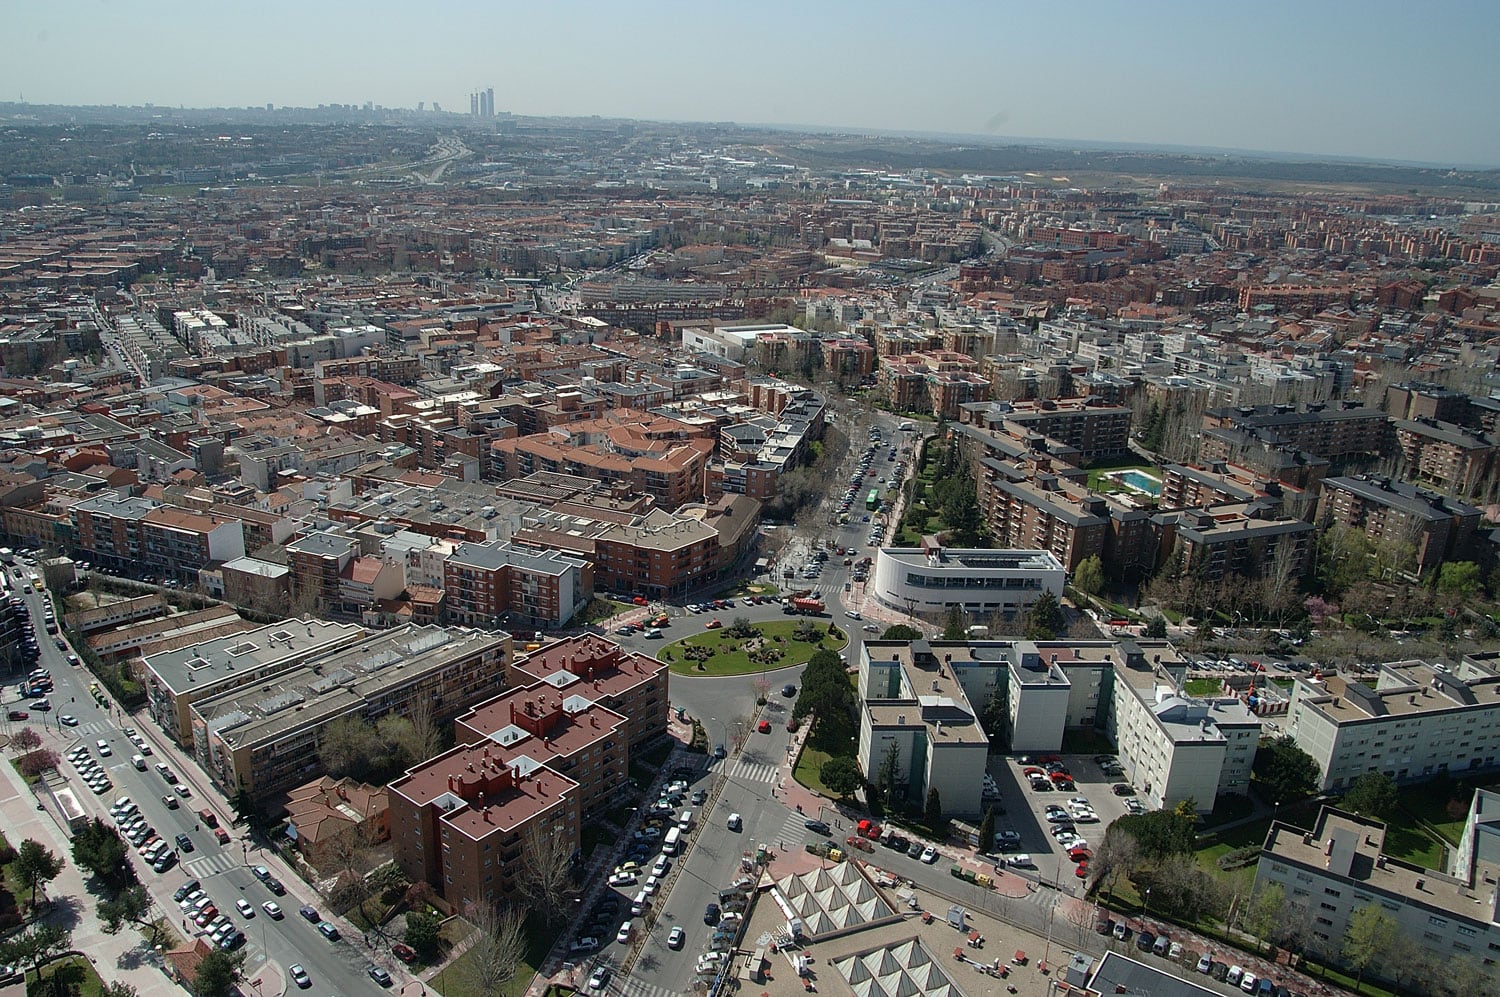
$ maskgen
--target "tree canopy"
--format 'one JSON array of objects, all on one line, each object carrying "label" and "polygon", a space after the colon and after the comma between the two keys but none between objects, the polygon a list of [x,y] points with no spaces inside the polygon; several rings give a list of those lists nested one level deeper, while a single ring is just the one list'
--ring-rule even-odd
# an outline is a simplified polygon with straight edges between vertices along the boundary
[{"label": "tree canopy", "polygon": [[922,633],[916,629],[906,624],[896,624],[887,628],[882,634],[880,639],[890,641],[912,641],[921,639]]},{"label": "tree canopy", "polygon": [[1285,735],[1260,744],[1253,766],[1253,774],[1269,798],[1276,803],[1284,804],[1305,799],[1317,791],[1320,783],[1320,771],[1315,760],[1298,746],[1292,737]]},{"label": "tree canopy", "polygon": [[1073,574],[1073,584],[1079,590],[1089,595],[1095,595],[1103,589],[1104,577],[1102,562],[1098,555],[1090,555],[1079,563]]},{"label": "tree canopy", "polygon": [[1055,639],[1065,634],[1068,625],[1066,615],[1057,599],[1050,590],[1044,590],[1036,601],[1024,615],[1024,633],[1028,640],[1046,640]]},{"label": "tree canopy", "polygon": [[1341,802],[1342,808],[1365,816],[1383,820],[1388,819],[1399,806],[1399,791],[1394,781],[1383,772],[1371,772],[1360,776],[1355,780]]},{"label": "tree canopy", "polygon": [[863,778],[854,759],[847,756],[835,756],[824,762],[820,768],[819,777],[825,788],[840,798],[847,798],[853,795],[863,783]]},{"label": "tree canopy", "polygon": [[855,694],[842,661],[836,653],[823,649],[813,654],[803,674],[801,688],[793,708],[793,718],[801,718],[811,713],[814,719],[808,740],[817,747],[835,755],[844,753],[855,731],[853,716]]},{"label": "tree canopy", "polygon": [[1153,859],[1162,859],[1172,855],[1192,853],[1196,846],[1196,817],[1178,810],[1157,810],[1139,814],[1128,814],[1114,820],[1107,833],[1117,831],[1134,839],[1141,855]]},{"label": "tree canopy", "polygon": [[101,881],[109,889],[119,889],[137,880],[133,866],[127,860],[128,846],[115,829],[105,824],[97,816],[75,835],[71,845],[74,862],[79,868],[87,870]]}]

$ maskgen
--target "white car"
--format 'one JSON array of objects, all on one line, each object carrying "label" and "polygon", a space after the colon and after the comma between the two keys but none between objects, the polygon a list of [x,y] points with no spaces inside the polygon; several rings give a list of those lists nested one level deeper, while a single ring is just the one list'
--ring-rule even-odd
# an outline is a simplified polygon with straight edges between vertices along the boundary
[{"label": "white car", "polygon": [[262,904],[262,908],[269,917],[276,920],[280,920],[283,916],[283,912],[279,905],[274,901],[267,901]]},{"label": "white car", "polygon": [[920,857],[920,861],[926,864],[934,864],[937,860],[938,854],[934,846],[929,845],[923,851]]},{"label": "white car", "polygon": [[253,918],[255,914],[253,905],[243,898],[238,898],[235,902],[235,906],[242,916],[246,918]]},{"label": "white car", "polygon": [[96,747],[100,756],[108,756],[112,755],[112,750],[107,740],[103,739],[99,739],[96,743]]}]

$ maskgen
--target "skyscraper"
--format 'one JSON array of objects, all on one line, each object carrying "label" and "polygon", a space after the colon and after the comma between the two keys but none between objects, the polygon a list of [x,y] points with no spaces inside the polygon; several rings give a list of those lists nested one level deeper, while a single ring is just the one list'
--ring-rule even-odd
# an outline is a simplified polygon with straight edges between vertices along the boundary
[{"label": "skyscraper", "polygon": [[471,116],[475,117],[479,116],[479,93],[471,93]]},{"label": "skyscraper", "polygon": [[486,91],[486,106],[485,117],[492,118],[495,116],[494,93],[494,87],[489,87]]}]

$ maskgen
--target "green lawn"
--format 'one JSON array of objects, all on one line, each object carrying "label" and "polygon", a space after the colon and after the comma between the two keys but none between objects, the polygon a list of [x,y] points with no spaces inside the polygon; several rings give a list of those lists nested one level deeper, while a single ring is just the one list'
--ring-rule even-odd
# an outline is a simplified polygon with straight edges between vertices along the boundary
[{"label": "green lawn", "polygon": [[1458,846],[1468,809],[1472,799],[1473,787],[1445,779],[1439,779],[1425,783],[1401,787],[1402,806],[1413,818],[1423,821],[1453,846]]},{"label": "green lawn", "polygon": [[[80,997],[99,997],[103,990],[103,982],[87,958],[80,956],[72,956],[43,966],[39,972],[29,971],[26,975],[26,991],[28,995],[40,993],[44,990],[43,983],[56,977],[65,989],[61,992],[76,994]],[[49,986],[46,991],[52,992]]]},{"label": "green lawn", "polygon": [[820,775],[821,766],[832,757],[829,753],[810,747],[804,747],[798,758],[793,774],[798,783],[824,796],[831,796],[822,783]]},{"label": "green lawn", "polygon": [[1189,696],[1200,697],[1215,695],[1220,691],[1222,685],[1218,680],[1201,678],[1188,680],[1185,684],[1185,691]]},{"label": "green lawn", "polygon": [[1383,852],[1391,857],[1428,868],[1442,870],[1444,863],[1445,847],[1420,827],[1413,815],[1403,810],[1399,810],[1388,820]]},{"label": "green lawn", "polygon": [[[477,949],[471,948],[429,981],[428,986],[445,997],[478,997],[480,992],[474,986],[473,964],[478,957]],[[528,948],[526,956],[510,982],[501,990],[505,993],[521,993],[533,978],[556,938],[556,933],[534,927],[529,920],[526,925]]]},{"label": "green lawn", "polygon": [[[825,635],[815,643],[794,640],[792,635],[803,618],[759,623],[755,625],[764,639],[771,642],[784,653],[780,659],[768,664],[752,661],[741,647],[746,641],[729,633],[730,619],[720,618],[727,626],[687,637],[668,645],[657,656],[663,660],[670,660],[670,671],[680,675],[717,676],[743,675],[786,668],[805,664],[818,649],[827,649],[837,652],[847,646],[847,637],[834,628],[841,636],[831,637],[825,634],[831,624],[824,618],[811,618]],[[682,655],[685,646],[708,647],[715,652],[714,656],[703,662],[688,660]]]}]

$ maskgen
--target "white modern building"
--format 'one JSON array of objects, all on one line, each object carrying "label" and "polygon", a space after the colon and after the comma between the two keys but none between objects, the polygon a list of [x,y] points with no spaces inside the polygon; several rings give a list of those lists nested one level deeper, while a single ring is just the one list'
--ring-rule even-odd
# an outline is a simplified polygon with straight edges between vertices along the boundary
[{"label": "white modern building", "polygon": [[1364,773],[1380,771],[1399,781],[1421,780],[1437,774],[1494,768],[1500,757],[1500,675],[1494,667],[1497,653],[1468,656],[1455,666],[1413,660],[1377,666],[1374,686],[1339,675],[1299,679],[1293,689],[1285,730],[1320,765],[1322,791],[1340,791]]},{"label": "white modern building", "polygon": [[1261,727],[1260,721],[1239,699],[1231,697],[1204,699],[1189,697],[1182,691],[1181,678],[1157,652],[1136,654],[1116,665],[1112,673],[1113,687],[1106,731],[1114,741],[1127,778],[1150,808],[1170,808],[1190,798],[1200,813],[1211,811],[1218,795],[1246,795]]},{"label": "white modern building", "polygon": [[1058,558],[1046,550],[947,549],[930,542],[920,548],[880,548],[877,554],[867,594],[882,605],[913,615],[939,615],[956,606],[972,616],[987,618],[998,615],[1015,618],[1047,591],[1061,598],[1066,572]]},{"label": "white modern building", "polygon": [[862,703],[859,733],[858,762],[867,779],[876,782],[888,752],[895,751],[900,784],[906,788],[907,799],[922,804],[930,788],[937,788],[944,813],[970,816],[980,814],[989,741],[951,666],[940,659],[928,642],[875,641],[863,644],[859,669],[859,692]]},{"label": "white modern building", "polygon": [[763,324],[759,325],[701,327],[685,327],[682,332],[684,349],[703,353],[736,362],[744,362],[747,356],[753,353],[758,337],[767,333],[804,335],[804,331],[792,326],[777,324]]},{"label": "white modern building", "polygon": [[[1290,902],[1303,908],[1311,926],[1310,949],[1337,960],[1353,914],[1362,908],[1376,906],[1397,923],[1397,932],[1436,957],[1439,965],[1453,965],[1447,960],[1465,960],[1493,979],[1497,974],[1495,953],[1500,951],[1500,921],[1496,912],[1496,881],[1500,868],[1491,857],[1478,857],[1450,875],[1387,857],[1383,849],[1386,824],[1324,806],[1312,831],[1277,822],[1270,829],[1256,868],[1255,891],[1276,883]],[[1473,833],[1473,817],[1465,835]]]}]

